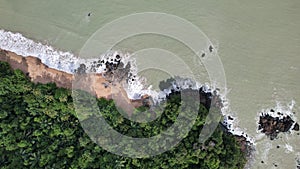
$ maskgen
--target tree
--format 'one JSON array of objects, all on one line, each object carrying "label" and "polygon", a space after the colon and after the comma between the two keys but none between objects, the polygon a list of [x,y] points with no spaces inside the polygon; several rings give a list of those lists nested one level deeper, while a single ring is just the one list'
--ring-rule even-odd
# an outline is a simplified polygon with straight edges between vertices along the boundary
[{"label": "tree", "polygon": [[[84,131],[76,115],[70,90],[59,88],[54,84],[34,84],[19,70],[12,71],[7,63],[0,62],[0,167],[3,168],[152,168],[157,169],[166,168],[218,168],[222,166],[226,168],[242,168],[246,161],[245,154],[241,151],[240,146],[233,135],[224,131],[220,125],[205,143],[201,144],[198,141],[200,132],[203,127],[205,119],[208,113],[208,109],[203,105],[199,106],[198,116],[192,129],[184,139],[179,144],[168,151],[154,157],[139,159],[133,159],[116,155],[106,151],[92,141]],[[148,123],[143,123],[133,122],[123,117],[117,110],[113,100],[97,99],[98,107],[102,115],[113,128],[119,132],[132,137],[151,137],[156,135],[169,128],[176,120],[179,113],[187,113],[187,119],[191,109],[181,109],[180,107],[190,103],[183,103],[180,97],[180,93],[175,93],[170,96],[164,104],[165,108],[160,117]],[[95,127],[97,114],[84,114],[84,121],[92,127]],[[92,97],[88,94],[81,91],[81,94],[87,97]],[[160,146],[154,144],[154,149]],[[145,106],[139,110],[146,110]],[[165,140],[165,144],[172,140]],[[174,133],[176,130],[170,131]]]}]

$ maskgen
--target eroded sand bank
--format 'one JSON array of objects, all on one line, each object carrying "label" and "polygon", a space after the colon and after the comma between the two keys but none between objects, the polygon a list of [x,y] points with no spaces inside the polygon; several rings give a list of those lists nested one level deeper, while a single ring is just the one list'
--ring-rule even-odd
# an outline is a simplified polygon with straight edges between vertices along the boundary
[{"label": "eroded sand bank", "polygon": [[[107,99],[118,98],[117,106],[122,107],[122,108],[127,107],[126,112],[132,112],[133,107],[141,106],[141,101],[135,100],[134,101],[128,98],[124,89],[120,85],[116,84],[112,84],[107,80],[100,74],[87,74],[79,77],[72,74],[51,68],[42,63],[40,59],[32,56],[24,57],[16,54],[12,52],[0,49],[0,61],[4,61],[9,63],[13,69],[19,69],[23,72],[35,83],[40,83],[44,84],[52,82],[52,83],[56,83],[56,86],[70,89],[72,88],[81,89],[86,91],[94,95],[99,98],[105,98]],[[74,83],[75,77],[76,79],[75,83]],[[132,106],[126,106],[130,104]]]}]

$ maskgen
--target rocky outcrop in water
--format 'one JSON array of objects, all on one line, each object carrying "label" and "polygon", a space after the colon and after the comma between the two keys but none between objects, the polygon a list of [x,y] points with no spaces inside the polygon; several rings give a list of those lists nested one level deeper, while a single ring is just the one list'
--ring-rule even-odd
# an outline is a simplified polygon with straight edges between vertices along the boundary
[{"label": "rocky outcrop in water", "polygon": [[293,128],[292,130],[299,131],[299,125],[300,124],[296,123]]},{"label": "rocky outcrop in water", "polygon": [[[298,131],[299,130],[299,126],[297,122],[296,124],[294,121],[290,116],[274,117],[268,114],[263,114],[260,116],[258,129],[262,131],[261,132],[267,135],[272,140],[273,140],[277,137],[280,132],[286,132],[290,131],[293,125],[294,125],[293,129]],[[282,113],[277,113],[280,114]]]}]

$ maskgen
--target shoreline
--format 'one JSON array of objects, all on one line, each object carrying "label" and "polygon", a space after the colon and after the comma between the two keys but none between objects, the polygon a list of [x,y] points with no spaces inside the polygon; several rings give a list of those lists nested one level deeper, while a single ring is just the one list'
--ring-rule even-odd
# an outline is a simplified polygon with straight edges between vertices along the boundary
[{"label": "shoreline", "polygon": [[[88,71],[92,70],[94,68],[92,62],[87,64],[83,61],[79,59],[69,52],[65,52],[57,51],[50,46],[35,42],[25,37],[19,33],[12,33],[8,31],[0,30],[0,42],[1,58],[10,62],[10,65],[15,69],[21,68],[21,70],[31,78],[33,82],[40,83],[47,83],[52,82],[56,83],[58,87],[63,87],[71,89],[74,78],[73,74],[79,67],[80,62],[85,64]],[[135,79],[134,84],[130,84],[129,89],[125,89],[119,84],[116,91],[114,87],[114,92],[120,94],[113,97],[116,98],[121,98],[116,102],[117,106],[124,107],[130,107],[123,105],[132,104],[134,108],[142,105],[141,100],[128,98],[136,93],[143,95],[147,95],[148,94],[158,96],[161,94],[168,95],[168,91],[170,93],[172,88],[166,89],[167,93],[156,93],[150,90],[142,88],[143,84],[137,79]],[[232,134],[238,138],[244,138],[246,139],[241,139],[244,145],[248,144],[255,147],[254,139],[247,135],[243,130],[238,127],[236,117],[231,116],[226,97],[218,95],[218,98],[222,100],[222,105],[220,108],[223,119],[221,123],[228,133]],[[90,84],[90,86],[83,83],[79,86],[85,90],[93,93],[98,97],[102,97],[108,99],[112,99],[112,89],[103,84],[109,84],[110,82],[99,73],[95,73],[93,77],[85,77],[86,82],[92,78],[94,79]],[[208,93],[212,94],[215,90],[206,85],[195,84],[191,83],[198,90],[202,87],[204,94]],[[108,61],[111,59],[115,59],[116,54],[112,54],[101,56],[103,61]],[[185,84],[186,81],[180,81],[173,84],[173,88],[178,86],[182,89],[187,86],[179,86]],[[129,56],[126,54],[123,61],[125,66],[130,63]],[[132,70],[130,70],[130,73],[135,74]],[[59,79],[65,79],[61,82]],[[3,52],[6,53],[3,57]],[[60,65],[66,65],[63,67]],[[154,99],[160,99],[159,97]],[[128,113],[131,110],[127,110]]]},{"label": "shoreline", "polygon": [[[111,99],[114,97],[122,98],[115,103],[123,108],[125,104],[132,104],[134,108],[142,105],[141,100],[132,100],[126,97],[126,92],[121,86],[117,86],[121,90],[113,91],[112,92],[112,88],[103,84],[110,82],[99,74],[94,74],[91,76],[84,76],[79,78],[83,78],[79,85],[71,85],[75,78],[73,74],[50,68],[46,65],[42,63],[40,59],[35,57],[29,56],[26,57],[20,56],[12,52],[0,49],[0,61],[8,62],[13,69],[19,69],[30,78],[32,82],[45,84],[48,83],[55,83],[59,87],[70,89],[73,87],[77,87],[93,94],[99,98]],[[234,135],[240,144],[242,150],[248,158],[251,153],[249,150],[253,151],[253,144],[245,136],[241,135],[237,135],[231,132],[227,125],[220,122],[224,128],[225,132]],[[212,101],[217,102],[217,99],[220,103],[221,99],[216,98],[213,100],[209,100],[209,94],[202,91],[202,96],[207,96],[206,98],[202,97],[201,103],[207,106]],[[229,118],[223,115],[225,119],[231,119],[233,122],[233,118],[229,116]],[[90,83],[86,83],[92,85],[82,85],[89,81],[93,81]],[[127,109],[126,112],[132,111]]]},{"label": "shoreline", "polygon": [[85,76],[81,76],[80,82],[74,85],[73,81],[79,77],[76,77],[72,74],[51,68],[41,62],[42,61],[38,58],[31,56],[24,57],[16,54],[16,53],[0,49],[0,61],[8,62],[13,69],[19,69],[35,83],[40,83],[44,84],[49,83],[55,83],[59,87],[70,89],[79,89],[84,90],[94,95],[98,98],[112,99],[114,97],[120,98],[117,106],[125,107],[125,104],[130,104],[129,108],[131,108],[126,111],[129,112],[135,107],[143,106],[141,100],[133,100],[129,99],[126,95],[126,91],[122,87],[118,85],[112,88],[111,85],[106,85],[111,83],[100,74],[93,74]]}]

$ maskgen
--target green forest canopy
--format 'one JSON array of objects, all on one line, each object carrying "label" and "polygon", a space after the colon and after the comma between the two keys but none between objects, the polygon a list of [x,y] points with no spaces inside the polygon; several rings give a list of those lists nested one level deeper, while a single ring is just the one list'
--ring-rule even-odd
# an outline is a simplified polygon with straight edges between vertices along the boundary
[{"label": "green forest canopy", "polygon": [[[212,169],[215,168],[243,168],[246,162],[245,154],[241,150],[236,138],[232,134],[224,132],[220,126],[216,129],[211,137],[203,144],[198,144],[198,138],[208,111],[204,106],[200,106],[198,117],[192,129],[184,139],[174,148],[162,154],[149,158],[141,158],[135,159],[119,156],[106,151],[92,141],[84,131],[81,126],[79,121],[76,117],[70,90],[56,87],[54,83],[44,84],[35,84],[19,70],[13,71],[8,64],[4,62],[0,62],[0,167],[3,168],[146,168],[144,169],[153,168],[204,168]],[[149,123],[137,123],[131,122],[123,117],[117,110],[112,100],[98,99],[98,103],[99,109],[110,125],[123,134],[134,137],[150,137],[164,130],[174,122],[179,112],[178,105],[178,96],[174,95],[168,102],[162,116]]]}]

